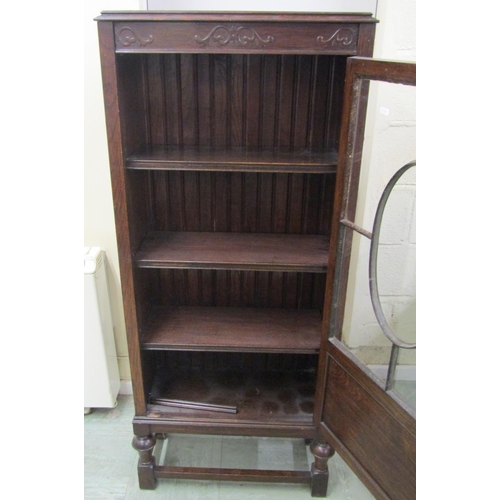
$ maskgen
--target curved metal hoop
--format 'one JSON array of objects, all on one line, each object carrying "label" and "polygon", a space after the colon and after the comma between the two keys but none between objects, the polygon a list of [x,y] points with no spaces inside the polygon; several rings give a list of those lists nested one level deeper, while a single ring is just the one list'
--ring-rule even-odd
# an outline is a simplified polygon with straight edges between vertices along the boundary
[{"label": "curved metal hoop", "polygon": [[396,346],[407,349],[412,349],[416,348],[416,344],[408,343],[401,340],[397,337],[388,323],[383,312],[379,297],[378,286],[377,268],[378,258],[378,250],[381,224],[386,204],[393,189],[397,182],[405,172],[411,168],[416,166],[416,161],[411,161],[398,170],[393,176],[385,188],[380,199],[376,212],[373,226],[369,260],[369,284],[371,301],[378,322],[385,336]]}]

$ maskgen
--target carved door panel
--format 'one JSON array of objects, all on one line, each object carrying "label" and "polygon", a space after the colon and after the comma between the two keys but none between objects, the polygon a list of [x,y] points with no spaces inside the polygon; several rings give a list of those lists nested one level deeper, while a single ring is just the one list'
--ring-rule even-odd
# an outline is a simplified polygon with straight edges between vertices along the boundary
[{"label": "carved door panel", "polygon": [[[414,333],[408,336],[408,325],[415,327],[415,321],[406,321],[405,328],[394,324],[399,309],[406,304],[406,311],[415,306],[415,294],[407,289],[412,274],[401,268],[397,253],[404,250],[412,254],[404,261],[414,263],[415,239],[412,235],[414,206],[414,151],[400,153],[404,148],[400,127],[413,128],[415,118],[403,118],[397,109],[384,104],[383,93],[378,86],[380,82],[396,91],[415,92],[416,66],[412,63],[391,62],[355,57],[348,59],[333,225],[334,262],[330,262],[327,286],[333,308],[325,313],[318,391],[319,406],[315,418],[323,437],[342,457],[377,498],[392,499],[415,499],[415,440],[416,420],[414,404],[403,394],[397,374],[411,368],[411,359],[415,352]],[[404,221],[383,228],[382,217],[391,204]],[[373,115],[388,116],[386,129],[373,136]],[[363,318],[363,308],[355,310],[358,297],[368,302],[372,319]],[[407,98],[396,98],[395,103],[411,114]],[[378,182],[378,189],[369,190],[365,172]],[[365,132],[367,102],[376,112],[368,114],[368,127]],[[396,131],[395,136],[387,140],[391,127]],[[371,199],[374,210],[366,216]],[[358,289],[364,282],[365,290],[360,293]],[[371,100],[375,91],[378,99]]]}]

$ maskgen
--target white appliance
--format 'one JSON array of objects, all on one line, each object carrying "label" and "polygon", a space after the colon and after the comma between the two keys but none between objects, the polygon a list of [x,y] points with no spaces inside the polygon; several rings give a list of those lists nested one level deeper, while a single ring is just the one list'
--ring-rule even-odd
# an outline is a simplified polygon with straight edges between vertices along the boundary
[{"label": "white appliance", "polygon": [[105,252],[98,247],[84,247],[84,371],[84,413],[89,413],[92,408],[110,408],[116,406],[117,398],[120,386],[120,381],[114,335],[106,272],[106,261]]}]

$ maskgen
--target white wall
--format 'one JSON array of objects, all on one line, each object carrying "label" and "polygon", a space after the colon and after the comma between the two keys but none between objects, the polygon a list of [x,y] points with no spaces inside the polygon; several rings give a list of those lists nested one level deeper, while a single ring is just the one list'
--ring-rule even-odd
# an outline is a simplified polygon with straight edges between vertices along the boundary
[{"label": "white wall", "polygon": [[241,11],[290,11],[343,12],[367,12],[374,13],[376,9],[377,0],[313,0],[307,4],[302,0],[240,0],[236,2],[233,0],[143,0],[149,10],[196,10]]},{"label": "white wall", "polygon": [[84,68],[85,72],[84,95],[84,246],[99,246],[105,250],[108,263],[108,276],[115,337],[121,380],[130,380],[130,373],[123,307],[119,275],[119,268],[108,158],[99,52],[97,34],[97,24],[93,19],[99,15],[102,10],[129,10],[138,9],[139,4],[138,0],[86,0],[84,4],[85,8],[85,24]]},{"label": "white wall", "polygon": [[[146,4],[155,9],[161,8],[155,0],[86,0],[84,4],[85,8],[85,74],[84,171],[84,246],[100,246],[106,251],[108,259],[111,301],[115,327],[115,333],[121,378],[127,381],[130,377],[130,373],[120,286],[118,258],[114,225],[113,206],[108,161],[96,23],[92,20],[103,10],[133,10],[144,8]],[[340,0],[336,1],[314,0],[306,5],[301,1],[253,1],[239,2],[235,5],[224,0],[173,0],[165,3],[172,10],[232,10],[254,11],[258,10],[277,11],[356,11],[373,12],[377,8],[377,17],[382,21],[377,27],[375,47],[377,57],[406,59],[415,57],[415,0],[360,0],[354,1]]]},{"label": "white wall", "polygon": [[[385,186],[395,172],[409,161],[416,159],[416,88],[378,82],[371,84],[365,135],[365,141],[356,220],[357,224],[371,231],[377,203]],[[387,205],[382,226],[379,254],[379,292],[384,313],[393,330],[404,340],[414,343],[416,334],[416,182],[415,168],[403,176],[394,189]],[[369,240],[355,235],[351,259],[350,278],[343,331],[344,341],[361,360],[368,364],[388,364],[391,344],[384,336],[374,315],[369,293],[368,270]],[[377,33],[374,56],[383,59],[416,61],[415,26],[415,0],[380,0],[377,16],[381,21],[377,29]],[[404,364],[415,364],[415,350],[401,350],[398,362]]]}]

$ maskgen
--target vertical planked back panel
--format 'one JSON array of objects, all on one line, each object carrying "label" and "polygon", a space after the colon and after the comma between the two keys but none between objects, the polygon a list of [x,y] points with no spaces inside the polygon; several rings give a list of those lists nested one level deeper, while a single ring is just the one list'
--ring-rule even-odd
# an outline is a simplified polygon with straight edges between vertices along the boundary
[{"label": "vertical planked back panel", "polygon": [[155,300],[158,305],[178,306],[231,307],[256,307],[322,309],[325,280],[325,274],[271,272],[163,269],[145,271],[152,275],[157,274],[158,278],[157,285],[150,290],[156,294]]},{"label": "vertical planked back panel", "polygon": [[155,229],[161,231],[204,231],[278,233],[297,234],[329,234],[331,213],[333,200],[334,175],[246,173],[154,171],[153,177]]},{"label": "vertical planked back panel", "polygon": [[[334,147],[341,110],[337,96],[344,65],[334,56],[288,55],[170,54],[153,54],[145,56],[146,99],[147,103],[149,143],[192,146],[313,147]],[[330,223],[334,176],[296,174],[204,173],[156,172],[153,177],[155,227],[159,230],[271,232],[283,233],[328,234]]]},{"label": "vertical planked back panel", "polygon": [[145,56],[146,67],[149,132],[149,144],[274,147],[288,147],[334,146],[341,112],[336,96],[342,83],[344,63],[343,58],[323,55],[240,55],[218,54],[152,54]]},{"label": "vertical planked back panel", "polygon": [[[324,55],[144,54],[144,90],[147,112],[147,141],[151,144],[166,145],[229,147],[233,146],[270,147],[333,147],[337,145],[341,110],[339,97],[345,68],[343,58]],[[206,231],[308,234],[329,234],[335,179],[335,175],[254,173],[154,171],[151,175],[153,228],[160,231]],[[162,270],[158,272],[157,303],[189,305],[321,308],[324,292],[324,276],[298,273],[261,273],[228,271]]]}]

